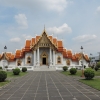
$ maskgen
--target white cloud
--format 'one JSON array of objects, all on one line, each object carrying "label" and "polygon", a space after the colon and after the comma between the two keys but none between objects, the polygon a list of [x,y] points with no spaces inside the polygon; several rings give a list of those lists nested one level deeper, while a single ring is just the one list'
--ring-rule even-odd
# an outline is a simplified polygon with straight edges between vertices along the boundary
[{"label": "white cloud", "polygon": [[17,14],[19,15],[15,15],[15,19],[19,26],[19,28],[24,29],[28,28],[27,20],[27,16],[26,18],[25,14]]},{"label": "white cloud", "polygon": [[70,3],[69,1],[65,0],[2,0],[4,1],[0,0],[0,4],[14,7],[19,8],[19,7],[22,8],[28,8],[29,10],[29,8],[33,10],[33,9],[38,10],[40,10],[44,8],[46,11],[46,9],[50,10],[59,11],[57,12],[61,11],[59,12],[63,11],[67,6],[69,2]]},{"label": "white cloud", "polygon": [[72,39],[79,42],[88,42],[92,40],[94,40],[98,37],[95,35],[81,35],[83,36],[78,36]]},{"label": "white cloud", "polygon": [[26,39],[31,39],[33,37],[30,35],[23,34],[22,37],[24,37]]},{"label": "white cloud", "polygon": [[54,10],[60,12],[64,10],[67,6],[68,2],[65,0],[46,0],[46,5],[47,3],[46,7],[51,10]]},{"label": "white cloud", "polygon": [[98,7],[97,8],[97,12],[100,13],[100,6]]},{"label": "white cloud", "polygon": [[20,38],[17,37],[15,38],[10,39],[11,42],[20,42]]},{"label": "white cloud", "polygon": [[66,34],[67,33],[71,33],[72,31],[72,30],[65,22],[62,26],[58,27],[54,26],[56,27],[53,27],[47,28],[48,31],[52,33],[58,34],[65,33]]}]

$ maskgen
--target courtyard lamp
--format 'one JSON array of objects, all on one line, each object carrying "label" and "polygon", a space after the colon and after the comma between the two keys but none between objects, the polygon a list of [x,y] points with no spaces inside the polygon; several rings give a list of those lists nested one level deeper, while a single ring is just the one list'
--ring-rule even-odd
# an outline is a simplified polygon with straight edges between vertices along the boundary
[{"label": "courtyard lamp", "polygon": [[7,48],[7,46],[5,46],[4,49],[5,51]]},{"label": "courtyard lamp", "polygon": [[90,67],[92,64],[92,53],[90,53]]},{"label": "courtyard lamp", "polygon": [[81,77],[84,77],[84,70],[83,59],[83,47],[81,46],[80,50],[81,48],[82,59],[81,64],[82,66],[81,71],[82,69],[82,73]]},{"label": "courtyard lamp", "polygon": [[3,68],[7,67],[5,65],[6,61],[5,60],[6,60],[5,56],[7,48],[6,44],[4,47],[4,60],[3,66],[4,64]]}]

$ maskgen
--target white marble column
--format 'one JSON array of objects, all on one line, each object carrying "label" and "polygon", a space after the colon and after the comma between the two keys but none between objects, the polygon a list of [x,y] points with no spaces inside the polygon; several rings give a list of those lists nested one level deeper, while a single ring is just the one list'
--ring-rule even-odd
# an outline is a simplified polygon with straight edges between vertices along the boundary
[{"label": "white marble column", "polygon": [[49,65],[51,65],[51,47],[50,49],[50,55],[49,53],[50,57]]},{"label": "white marble column", "polygon": [[37,61],[38,67],[40,65],[40,61],[39,54],[39,47],[37,50]]},{"label": "white marble column", "polygon": [[50,51],[52,51],[51,54],[51,60],[53,66],[53,50]]},{"label": "white marble column", "polygon": [[50,64],[49,64],[51,67],[51,47],[50,50]]},{"label": "white marble column", "polygon": [[55,51],[53,51],[53,66],[55,66]]},{"label": "white marble column", "polygon": [[61,64],[63,64],[63,56],[62,54]]},{"label": "white marble column", "polygon": [[36,66],[36,51],[34,51],[34,66]]}]

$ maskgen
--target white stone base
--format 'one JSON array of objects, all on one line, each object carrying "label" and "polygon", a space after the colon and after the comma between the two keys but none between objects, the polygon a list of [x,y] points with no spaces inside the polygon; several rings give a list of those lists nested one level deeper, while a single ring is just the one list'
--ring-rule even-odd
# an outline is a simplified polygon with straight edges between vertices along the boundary
[{"label": "white stone base", "polygon": [[34,69],[34,71],[56,71],[56,68],[55,67],[43,65],[44,66],[36,66]]}]

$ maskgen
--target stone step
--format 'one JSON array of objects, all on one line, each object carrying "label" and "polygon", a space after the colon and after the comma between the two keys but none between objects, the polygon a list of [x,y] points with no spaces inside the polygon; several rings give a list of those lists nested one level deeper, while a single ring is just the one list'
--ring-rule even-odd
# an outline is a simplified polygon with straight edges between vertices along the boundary
[{"label": "stone step", "polygon": [[34,68],[34,71],[56,71],[56,68],[55,67],[51,67],[50,65],[50,67],[46,66],[41,66]]}]

